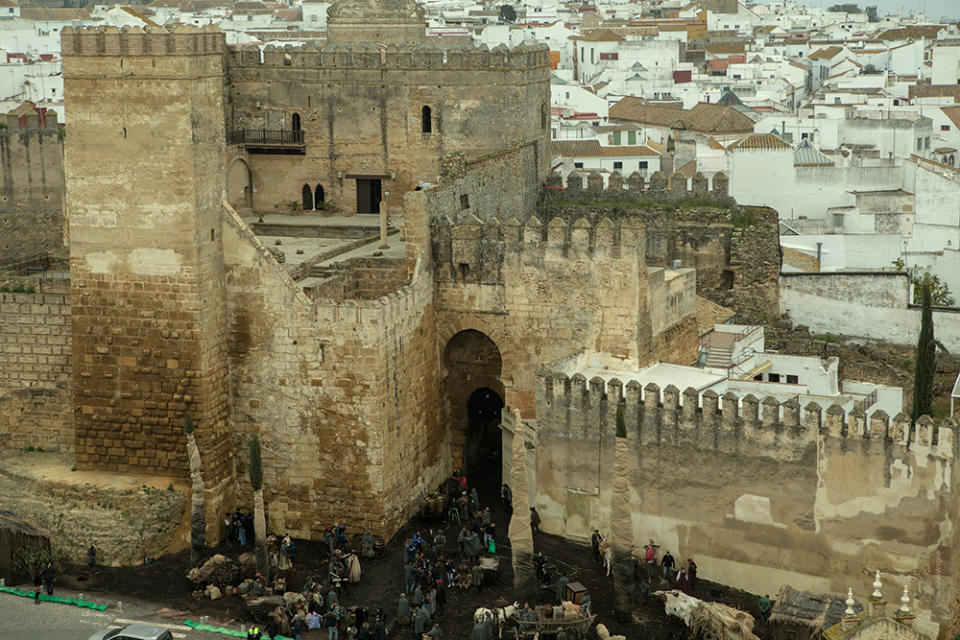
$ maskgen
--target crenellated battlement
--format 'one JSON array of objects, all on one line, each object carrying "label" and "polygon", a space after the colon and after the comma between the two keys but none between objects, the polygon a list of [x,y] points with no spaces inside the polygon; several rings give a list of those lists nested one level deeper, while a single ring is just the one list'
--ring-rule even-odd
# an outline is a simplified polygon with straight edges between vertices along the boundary
[{"label": "crenellated battlement", "polygon": [[65,27],[61,34],[62,56],[180,56],[224,53],[225,37],[222,31],[211,25],[200,27],[189,25],[178,25],[170,27],[77,27]]},{"label": "crenellated battlement", "polygon": [[409,46],[393,44],[382,46],[372,43],[318,45],[313,43],[304,46],[268,46],[261,52],[258,48],[233,46],[227,47],[228,61],[231,68],[256,67],[286,67],[320,69],[388,69],[467,70],[521,70],[549,67],[549,48],[544,44],[531,45],[521,44],[511,49],[501,44],[492,50],[487,47],[446,48],[435,45],[419,44]]},{"label": "crenellated battlement", "polygon": [[572,375],[544,367],[538,374],[537,407],[538,430],[588,440],[615,435],[618,406],[622,406],[628,436],[637,440],[640,446],[691,443],[698,449],[796,460],[807,454],[809,447],[825,437],[848,443],[859,441],[899,445],[937,457],[954,458],[956,421],[935,421],[924,415],[913,425],[908,415],[901,413],[892,418],[880,409],[869,414],[858,408],[847,412],[837,403],[825,408],[813,401],[802,407],[796,398],[783,403],[772,397],[758,398],[752,395],[740,397],[730,391],[722,396],[709,389],[701,393],[690,386],[682,391],[672,384],[662,389],[652,382],[643,387],[634,380],[626,384],[615,378],[605,380],[598,376],[588,379],[580,373]]},{"label": "crenellated battlement", "polygon": [[638,171],[625,178],[618,170],[611,173],[605,181],[604,174],[595,171],[585,175],[575,171],[569,174],[565,185],[560,173],[554,172],[549,175],[542,195],[545,201],[564,200],[633,200],[642,199],[666,202],[689,200],[714,202],[726,206],[735,206],[735,201],[729,195],[729,179],[723,172],[719,172],[710,179],[699,171],[690,180],[677,172],[668,178],[659,171],[654,172],[648,181]]},{"label": "crenellated battlement", "polygon": [[450,279],[467,282],[500,283],[500,270],[504,261],[512,256],[524,260],[542,260],[549,257],[566,258],[588,257],[607,258],[625,258],[642,261],[646,242],[644,225],[637,218],[577,217],[558,215],[544,221],[535,215],[522,219],[512,217],[502,222],[492,216],[484,221],[469,211],[453,220],[442,214],[434,217],[431,226],[431,237],[434,263],[437,267],[439,280]]}]

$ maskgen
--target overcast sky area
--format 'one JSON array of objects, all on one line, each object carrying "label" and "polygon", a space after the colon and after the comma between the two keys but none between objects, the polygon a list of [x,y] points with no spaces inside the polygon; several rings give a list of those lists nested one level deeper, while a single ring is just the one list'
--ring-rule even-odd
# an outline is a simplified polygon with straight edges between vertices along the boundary
[{"label": "overcast sky area", "polygon": [[[933,19],[944,17],[955,20],[960,19],[960,0],[869,0],[865,2],[854,0],[800,0],[803,5],[826,8],[835,4],[840,4],[848,2],[856,2],[862,8],[868,6],[877,6],[880,14],[896,13],[903,15],[921,12]],[[759,0],[759,2],[766,4],[771,0]]]}]

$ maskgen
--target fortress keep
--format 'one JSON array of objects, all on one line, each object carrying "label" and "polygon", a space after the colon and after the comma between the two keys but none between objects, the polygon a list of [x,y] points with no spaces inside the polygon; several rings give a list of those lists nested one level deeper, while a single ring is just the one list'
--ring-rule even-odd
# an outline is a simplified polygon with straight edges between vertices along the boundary
[{"label": "fortress keep", "polygon": [[[204,465],[210,540],[219,538],[223,513],[249,501],[245,442],[255,432],[263,443],[264,491],[271,529],[317,539],[334,520],[390,537],[420,506],[422,497],[457,468],[476,469],[501,445],[500,412],[507,405],[532,425],[533,500],[545,513],[544,530],[577,537],[576,519],[604,518],[605,454],[621,384],[554,377],[550,365],[587,349],[642,365],[658,361],[691,364],[697,357],[696,293],[755,317],[777,314],[777,212],[733,204],[724,175],[670,176],[571,175],[566,185],[550,169],[548,51],[543,47],[455,49],[427,40],[415,5],[398,0],[382,5],[344,0],[330,8],[330,42],[322,47],[249,49],[227,46],[216,27],[63,29],[64,86],[72,120],[64,142],[65,207],[70,249],[70,292],[7,293],[0,300],[5,339],[0,355],[0,443],[72,451],[81,470],[187,477],[182,416],[191,411]],[[899,421],[893,429],[807,408],[802,429],[795,408],[756,413],[761,401],[736,405],[665,390],[661,406],[628,384],[624,395],[637,453],[638,531],[645,531],[737,570],[751,560],[730,541],[738,535],[764,549],[758,564],[778,575],[811,577],[861,533],[898,547],[888,553],[856,552],[843,556],[846,577],[868,564],[902,580],[921,579],[932,554],[951,545],[956,515],[953,425],[928,426],[911,441]],[[668,469],[714,469],[721,485],[695,484],[679,497],[710,506],[709,526],[687,527],[693,518],[647,475],[652,455]],[[942,593],[922,589],[918,606],[932,625],[945,615],[953,579],[942,579]],[[762,495],[765,476],[786,478],[780,466],[797,474],[785,492],[803,503],[781,510],[778,496]],[[889,513],[928,520],[930,529],[878,522],[877,498],[907,505]],[[862,465],[868,469],[851,490],[838,475]],[[597,455],[587,470],[575,459],[584,444]],[[690,455],[669,453],[684,440],[695,442]],[[735,581],[751,589],[751,574],[742,570]],[[804,554],[783,551],[794,544],[808,545]],[[796,569],[815,554],[818,566]],[[663,498],[641,497],[645,485]]]}]

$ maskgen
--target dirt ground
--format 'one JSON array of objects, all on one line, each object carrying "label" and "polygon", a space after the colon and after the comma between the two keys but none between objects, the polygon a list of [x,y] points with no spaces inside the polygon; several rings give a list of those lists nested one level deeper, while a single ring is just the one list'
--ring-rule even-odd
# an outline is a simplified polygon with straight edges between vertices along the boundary
[{"label": "dirt ground", "polygon": [[[183,619],[209,616],[211,623],[235,625],[251,621],[240,596],[228,596],[216,601],[194,599],[191,594],[194,585],[184,577],[189,567],[189,551],[156,558],[150,565],[117,568],[99,567],[90,572],[84,567],[67,567],[62,574],[64,582],[84,591],[90,599],[97,601],[132,599],[151,601],[180,613]],[[586,586],[592,596],[593,612],[614,633],[647,640],[665,640],[684,626],[675,618],[668,619],[656,598],[639,605],[634,624],[617,624],[612,614],[614,584],[592,560],[589,547],[544,534],[535,534],[535,549],[549,558],[552,564]],[[402,589],[403,541],[415,531],[445,526],[441,521],[415,518],[389,542],[382,557],[362,561],[363,576],[360,584],[350,586],[349,595],[341,596],[341,604],[383,608],[388,613],[391,639],[412,635],[410,628],[394,626],[396,602]],[[474,610],[481,606],[498,606],[512,603],[512,575],[508,543],[501,535],[498,545],[501,562],[496,582],[482,591],[449,588],[447,606],[436,615],[445,639],[470,638]],[[710,577],[710,566],[699,565],[700,580],[694,595],[702,599],[720,601],[756,615],[757,596],[702,579]],[[471,486],[478,485],[482,505],[490,505],[499,532],[507,531],[507,517],[499,502],[499,460],[491,459],[488,468],[497,471],[471,478]],[[296,539],[298,574],[302,583],[307,577],[325,575],[328,556],[323,542]],[[252,543],[242,549],[238,543],[220,544],[214,551],[235,558],[243,551],[253,551]],[[456,529],[447,530],[446,554],[457,554]],[[539,590],[537,604],[553,602],[556,580],[552,588]],[[303,633],[304,640],[327,637],[325,629]],[[764,637],[764,629],[757,629],[758,635]]]}]

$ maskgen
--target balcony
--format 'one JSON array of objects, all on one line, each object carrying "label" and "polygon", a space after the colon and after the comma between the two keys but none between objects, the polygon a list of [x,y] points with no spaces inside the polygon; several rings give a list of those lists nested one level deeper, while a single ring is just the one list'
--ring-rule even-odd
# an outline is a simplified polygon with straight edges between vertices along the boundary
[{"label": "balcony", "polygon": [[249,153],[272,154],[290,154],[305,155],[305,149],[303,130],[240,129],[228,133],[228,144],[243,145]]}]

